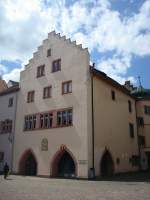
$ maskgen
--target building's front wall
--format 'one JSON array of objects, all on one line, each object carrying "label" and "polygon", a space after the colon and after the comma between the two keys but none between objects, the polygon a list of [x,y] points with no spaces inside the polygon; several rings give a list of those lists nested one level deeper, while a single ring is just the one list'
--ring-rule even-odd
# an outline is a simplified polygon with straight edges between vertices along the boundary
[{"label": "building's front wall", "polygon": [[[137,166],[132,166],[131,159],[132,155],[138,155],[137,134],[136,118],[135,107],[135,100],[118,89],[114,87],[102,80],[94,76],[94,82],[93,86],[94,90],[94,118],[95,124],[94,122],[95,130],[95,165],[96,175],[99,176],[100,174],[100,170],[101,160],[103,155],[106,150],[108,150],[112,156],[113,161],[114,163],[115,173],[125,172],[137,170]],[[129,127],[129,123],[134,124],[134,138],[130,137]],[[130,114],[128,107],[128,103],[129,99],[132,103],[132,111]],[[115,100],[112,100],[111,91],[115,91]],[[118,164],[116,163],[119,159]]]},{"label": "building's front wall", "polygon": [[[8,119],[11,120],[12,120],[12,129],[11,133],[1,133],[0,136],[0,152],[3,152],[4,154],[4,159],[1,163],[0,161],[0,171],[3,170],[3,165],[7,162],[11,170],[12,168],[12,159],[13,143],[13,139],[15,131],[15,118],[16,110],[17,96],[17,92],[13,92],[15,93],[6,94],[2,96],[0,96],[0,122],[1,122]],[[9,105],[9,99],[12,98],[13,98],[13,104],[10,108]]]},{"label": "building's front wall", "polygon": [[[24,152],[30,149],[34,152],[38,165],[37,175],[51,176],[51,168],[52,162],[56,154],[64,144],[76,160],[77,168],[77,177],[88,177],[88,164],[87,135],[90,130],[88,130],[87,117],[87,97],[88,93],[87,88],[87,79],[89,75],[89,56],[88,51],[61,37],[52,32],[49,36],[47,40],[45,40],[42,46],[38,48],[38,52],[34,53],[34,58],[30,60],[24,71],[21,72],[20,87],[20,93],[18,99],[15,142],[14,161],[14,172],[19,173],[19,163]],[[47,111],[56,110],[73,107],[73,125],[68,127],[46,129],[42,130],[24,131],[24,119],[25,115],[37,113],[41,113]],[[62,95],[62,82],[67,81],[72,79],[72,93]],[[51,73],[52,61],[61,58],[61,71]],[[52,97],[48,99],[43,99],[43,88],[50,85],[52,86]],[[45,76],[38,78],[36,77],[37,71],[37,67],[45,63]],[[32,90],[35,90],[35,100],[31,103],[27,103],[27,93]],[[48,151],[41,151],[41,142],[43,138],[47,138],[48,142]],[[46,55],[49,48],[51,48],[51,56],[47,57]]]}]

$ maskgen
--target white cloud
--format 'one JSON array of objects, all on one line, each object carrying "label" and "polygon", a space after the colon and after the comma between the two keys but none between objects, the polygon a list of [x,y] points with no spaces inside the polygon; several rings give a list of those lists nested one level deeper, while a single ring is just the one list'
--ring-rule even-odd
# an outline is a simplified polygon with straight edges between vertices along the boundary
[{"label": "white cloud", "polygon": [[1,75],[2,74],[7,72],[7,68],[2,64],[0,64],[0,77]]},{"label": "white cloud", "polygon": [[97,66],[99,70],[103,71],[114,79],[122,84],[126,81],[124,80],[129,80],[133,83],[136,83],[136,81],[135,77],[131,77],[126,76],[127,71],[131,66],[131,56],[129,55],[125,55],[122,57],[115,55],[111,58],[105,59],[101,59],[99,62],[98,66]]},{"label": "white cloud", "polygon": [[7,82],[10,80],[19,81],[20,79],[20,73],[23,69],[23,67],[19,68],[15,68],[8,73],[7,73],[3,75],[3,79]]},{"label": "white cloud", "polygon": [[[137,13],[133,13],[132,16],[126,17],[121,16],[119,12],[111,9],[111,1],[107,0],[82,0],[74,2],[67,7],[66,6],[66,0],[59,0],[53,1],[47,0],[0,0],[0,25],[1,29],[0,34],[0,59],[11,60],[21,59],[25,63],[32,55],[33,51],[40,45],[42,40],[46,38],[48,32],[54,29],[62,34],[77,40],[77,43],[82,43],[84,47],[88,47],[92,53],[96,49],[99,53],[103,52],[104,53],[108,51],[115,51],[115,54],[111,58],[99,59],[98,67],[102,69],[110,75],[117,78],[121,82],[126,76],[127,71],[131,66],[131,62],[134,56],[142,57],[150,54],[150,1],[144,1],[143,4]],[[11,75],[14,79],[14,73],[19,74],[18,68],[16,68],[8,74],[3,75],[7,80]]]}]

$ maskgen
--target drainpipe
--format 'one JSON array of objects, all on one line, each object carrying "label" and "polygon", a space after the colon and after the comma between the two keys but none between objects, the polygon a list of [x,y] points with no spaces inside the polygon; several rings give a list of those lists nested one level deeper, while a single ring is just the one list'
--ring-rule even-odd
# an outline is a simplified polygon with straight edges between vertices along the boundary
[{"label": "drainpipe", "polygon": [[15,106],[14,119],[14,126],[12,136],[12,148],[11,161],[11,172],[13,172],[13,165],[14,153],[14,149],[15,135],[16,119],[17,108],[18,94],[18,90],[16,93],[16,102],[14,106]]},{"label": "drainpipe", "polygon": [[[94,150],[95,142],[95,137],[94,133],[95,134],[94,119],[94,95],[93,80],[93,73],[91,69],[91,100],[92,114],[92,168],[90,169],[91,171],[91,178],[94,179],[95,177],[95,148]],[[94,62],[92,67],[94,70],[95,64]]]},{"label": "drainpipe", "polygon": [[138,146],[139,160],[139,172],[141,169],[141,154],[139,140],[139,135],[138,124],[137,117],[138,119],[137,112],[136,108],[137,100],[135,100],[135,110],[136,118],[137,132],[137,140]]}]

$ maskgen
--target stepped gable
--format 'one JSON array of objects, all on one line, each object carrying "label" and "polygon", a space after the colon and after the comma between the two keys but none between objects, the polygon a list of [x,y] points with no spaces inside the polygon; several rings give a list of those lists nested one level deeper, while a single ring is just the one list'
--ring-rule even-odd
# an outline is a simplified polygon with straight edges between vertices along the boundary
[{"label": "stepped gable", "polygon": [[34,60],[32,59],[34,58],[38,55],[38,51],[42,50],[44,44],[47,43],[48,40],[51,39],[52,36],[54,36],[60,39],[61,40],[63,40],[66,44],[71,45],[81,50],[85,50],[88,51],[88,48],[84,48],[83,49],[82,44],[77,45],[76,42],[77,41],[71,41],[71,39],[69,38],[65,38],[67,37],[63,35],[62,37],[60,34],[61,33],[55,33],[57,32],[53,31],[49,33],[48,34],[48,38],[43,40],[42,43],[43,44],[37,47],[37,51],[33,53],[33,57],[28,61],[30,62],[24,66],[27,67],[29,66],[29,63],[30,63]]}]

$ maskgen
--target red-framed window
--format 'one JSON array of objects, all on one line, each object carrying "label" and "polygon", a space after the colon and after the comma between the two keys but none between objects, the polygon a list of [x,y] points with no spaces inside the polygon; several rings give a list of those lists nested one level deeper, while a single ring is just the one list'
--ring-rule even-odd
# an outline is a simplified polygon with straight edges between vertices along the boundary
[{"label": "red-framed window", "polygon": [[67,126],[72,125],[73,121],[73,110],[71,109],[64,109],[66,110],[57,111],[57,126]]}]

